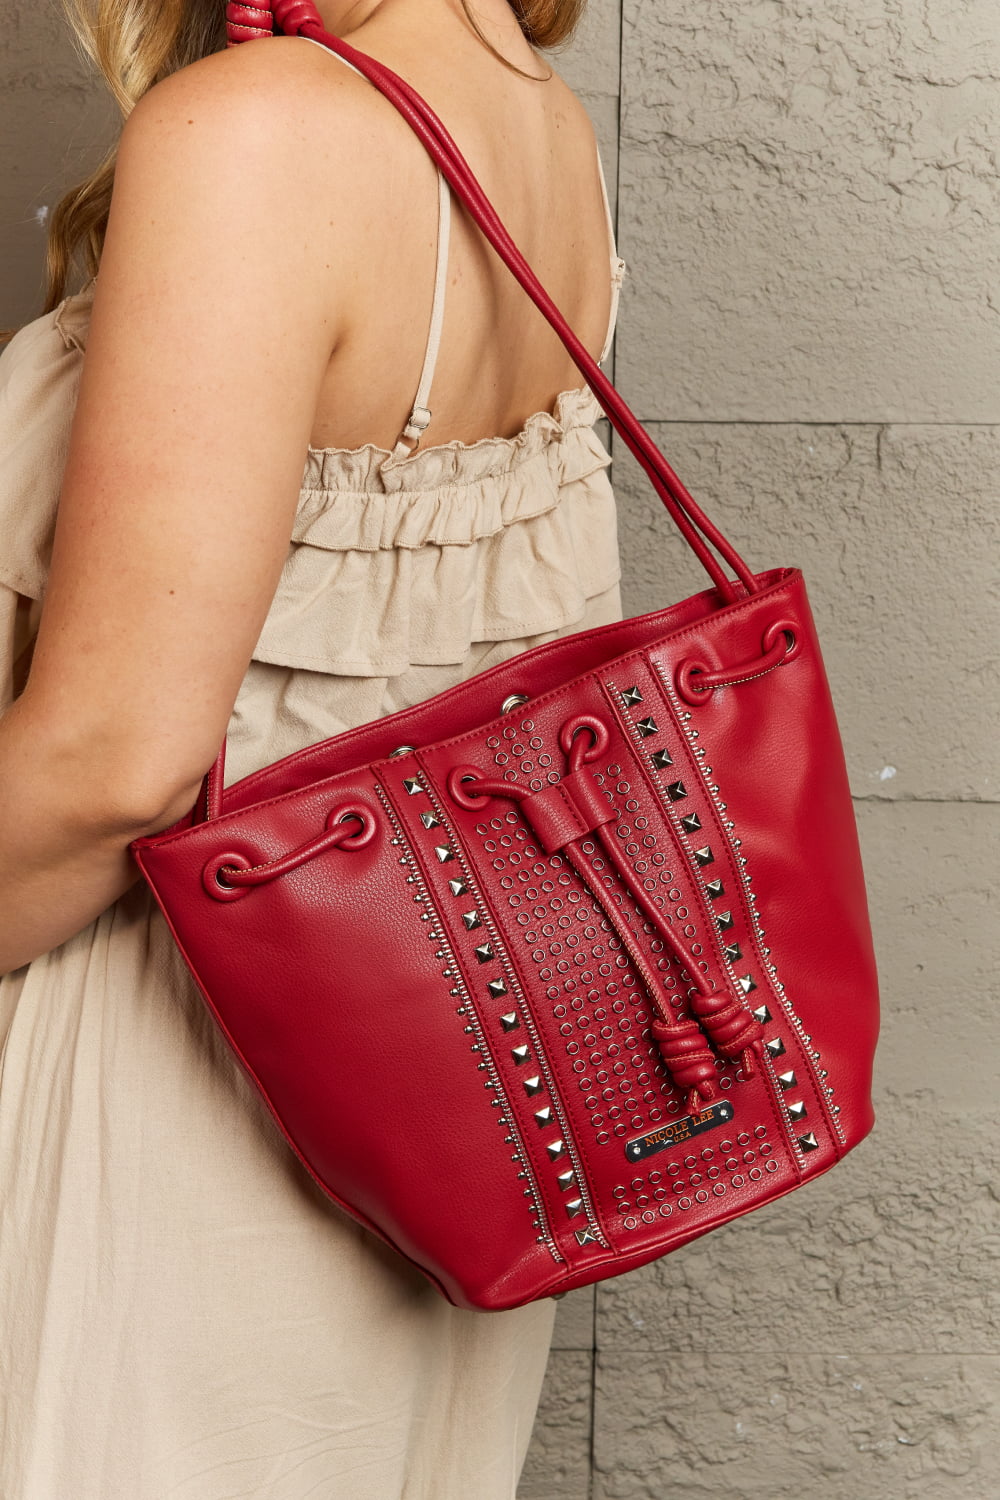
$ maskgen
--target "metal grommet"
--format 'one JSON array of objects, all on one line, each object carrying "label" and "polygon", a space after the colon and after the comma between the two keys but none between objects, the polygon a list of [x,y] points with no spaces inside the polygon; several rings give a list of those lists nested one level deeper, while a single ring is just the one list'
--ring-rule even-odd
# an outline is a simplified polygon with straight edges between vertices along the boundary
[{"label": "metal grommet", "polygon": [[413,752],[416,747],[409,745],[401,745],[389,753],[389,758],[393,758],[405,754]]},{"label": "metal grommet", "polygon": [[502,715],[515,708],[530,701],[528,695],[520,693],[513,693],[503,700],[500,711]]}]

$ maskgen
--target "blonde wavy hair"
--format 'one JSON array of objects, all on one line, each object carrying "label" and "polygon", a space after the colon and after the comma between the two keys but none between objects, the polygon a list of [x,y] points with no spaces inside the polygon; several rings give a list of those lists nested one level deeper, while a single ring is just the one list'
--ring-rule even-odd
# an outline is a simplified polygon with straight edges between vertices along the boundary
[{"label": "blonde wavy hair", "polygon": [[[116,101],[124,122],[140,98],[158,81],[226,45],[225,0],[62,0],[67,18],[81,49],[103,76]],[[45,314],[55,308],[63,297],[78,257],[89,279],[97,274],[108,220],[118,146],[117,138],[94,171],[62,197],[50,217],[47,235]],[[535,47],[549,50],[568,41],[580,20],[586,0],[508,0],[524,36]],[[482,42],[495,52],[469,10],[468,0],[460,0],[467,17]],[[519,74],[523,71],[501,57],[503,64]],[[2,330],[0,339],[9,338],[15,330]]]}]

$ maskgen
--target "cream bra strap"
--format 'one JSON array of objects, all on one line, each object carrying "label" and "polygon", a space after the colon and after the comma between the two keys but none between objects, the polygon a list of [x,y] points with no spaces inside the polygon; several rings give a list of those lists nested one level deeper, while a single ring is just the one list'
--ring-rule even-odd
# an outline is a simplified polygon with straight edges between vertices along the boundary
[{"label": "cream bra strap", "polygon": [[416,449],[423,433],[431,421],[432,412],[427,405],[439,350],[444,316],[449,250],[451,191],[443,174],[438,171],[439,205],[437,257],[430,327],[423,365],[413,406],[407,423],[392,452],[392,460],[405,457]]},{"label": "cream bra strap", "polygon": [[[432,413],[427,406],[439,349],[443,324],[450,234],[451,192],[444,175],[438,170],[439,204],[437,259],[430,327],[423,365],[413,406],[408,420],[403,432],[392,451],[390,461],[405,457],[416,449],[422,434],[430,422]],[[300,38],[318,46],[329,56],[335,56],[359,76],[364,77],[360,70],[313,38],[304,36]]]},{"label": "cream bra strap", "polygon": [[610,252],[612,293],[609,320],[605,343],[597,363],[602,364],[609,353],[615,330],[621,285],[626,269],[626,262],[618,256],[614,227],[601,155],[598,147],[597,156],[600,179],[608,229]]}]

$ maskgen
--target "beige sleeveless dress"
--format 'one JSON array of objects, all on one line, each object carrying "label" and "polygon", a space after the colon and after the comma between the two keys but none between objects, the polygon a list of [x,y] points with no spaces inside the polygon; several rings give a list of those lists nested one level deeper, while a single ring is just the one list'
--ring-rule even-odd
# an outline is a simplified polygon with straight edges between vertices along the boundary
[{"label": "beige sleeveless dress", "polygon": [[[555,1302],[495,1314],[454,1309],[407,1263],[330,1203],[299,1164],[220,1037],[143,885],[137,885],[77,936],[0,982],[0,1494],[8,1500],[508,1500],[515,1494],[547,1359]],[[515,436],[417,447],[309,450],[287,563],[231,718],[227,775],[230,781],[298,748],[421,700],[537,643],[621,618],[615,508],[594,395],[586,387],[562,391],[551,413],[536,412]],[[11,701],[20,596],[40,600],[94,285],[19,331],[0,359],[0,711]],[[424,427],[446,279],[438,274],[429,348],[408,430]],[[613,297],[608,352],[624,265],[616,256],[609,214]],[[442,184],[439,273],[447,260],[447,192]]]}]

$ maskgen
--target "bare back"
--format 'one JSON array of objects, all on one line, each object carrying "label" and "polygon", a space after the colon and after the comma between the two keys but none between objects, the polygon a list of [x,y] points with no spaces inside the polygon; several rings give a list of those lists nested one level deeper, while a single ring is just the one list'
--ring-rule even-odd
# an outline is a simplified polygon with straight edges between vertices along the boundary
[{"label": "bare back", "polygon": [[[420,92],[444,120],[532,268],[596,359],[602,352],[612,302],[611,245],[593,128],[581,103],[556,73],[547,81],[520,78],[495,59],[456,15],[435,13],[433,28],[414,31],[381,14],[349,35],[350,43],[394,68]],[[398,180],[390,201],[381,201],[358,227],[361,274],[351,285],[349,307],[321,386],[311,436],[311,447],[394,446],[410,414],[428,338],[438,239],[438,191],[436,167],[404,120],[395,118]],[[534,412],[551,410],[558,393],[584,383],[561,342],[453,198],[443,329],[433,382],[433,421],[423,445],[515,435]],[[516,64],[537,75],[546,68],[526,45]],[[344,68],[340,59],[315,47],[317,67]],[[330,180],[330,202],[338,201],[337,182]],[[387,101],[379,100],[387,115],[396,113]]]}]

